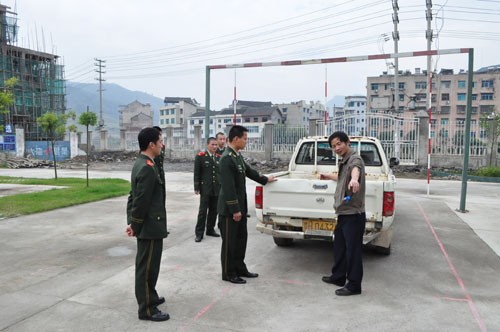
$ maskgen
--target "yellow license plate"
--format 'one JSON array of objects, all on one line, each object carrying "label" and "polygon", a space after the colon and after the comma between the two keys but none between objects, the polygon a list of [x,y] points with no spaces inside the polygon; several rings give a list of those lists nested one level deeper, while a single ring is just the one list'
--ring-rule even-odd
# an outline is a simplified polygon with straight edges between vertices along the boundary
[{"label": "yellow license plate", "polygon": [[317,220],[303,220],[303,231],[307,233],[330,233],[334,231],[335,230],[336,222],[325,221]]}]

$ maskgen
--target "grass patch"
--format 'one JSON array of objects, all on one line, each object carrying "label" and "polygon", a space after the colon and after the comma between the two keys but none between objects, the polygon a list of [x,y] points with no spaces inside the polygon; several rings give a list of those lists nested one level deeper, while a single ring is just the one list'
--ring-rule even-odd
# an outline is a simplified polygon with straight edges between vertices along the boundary
[{"label": "grass patch", "polygon": [[486,168],[480,169],[475,172],[474,171],[474,175],[488,177],[500,177],[500,167],[490,167]]},{"label": "grass patch", "polygon": [[18,194],[12,196],[0,197],[0,217],[11,217],[36,213],[79,204],[96,201],[128,194],[130,190],[130,182],[120,179],[89,179],[89,187],[86,187],[86,179],[73,178],[45,179],[5,177],[0,177],[0,183],[67,186],[69,188],[54,189],[33,193]]}]

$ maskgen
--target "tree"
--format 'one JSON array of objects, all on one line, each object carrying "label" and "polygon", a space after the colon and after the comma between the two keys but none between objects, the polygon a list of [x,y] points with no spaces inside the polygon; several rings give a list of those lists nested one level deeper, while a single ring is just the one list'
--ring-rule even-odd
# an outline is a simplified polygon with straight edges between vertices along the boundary
[{"label": "tree", "polygon": [[51,143],[55,175],[55,179],[57,180],[57,170],[55,152],[55,142],[57,138],[63,136],[66,130],[72,131],[76,131],[76,126],[72,125],[65,127],[69,119],[75,120],[76,116],[76,112],[70,111],[65,113],[57,115],[55,112],[47,112],[37,119],[37,123],[46,134],[49,139]]},{"label": "tree", "polygon": [[10,106],[14,104],[15,99],[12,90],[18,81],[16,78],[11,78],[6,81],[4,86],[0,88],[0,114],[2,117],[3,123],[0,123],[0,133],[3,133],[5,128],[6,120],[10,111]]},{"label": "tree", "polygon": [[94,112],[89,112],[88,106],[87,108],[87,112],[85,112],[80,115],[78,123],[81,125],[86,126],[86,135],[87,139],[86,150],[86,168],[87,188],[89,185],[88,169],[89,167],[89,148],[90,144],[89,133],[89,126],[95,126],[97,123],[97,116]]},{"label": "tree", "polygon": [[495,166],[495,160],[492,158],[497,154],[493,152],[497,144],[497,140],[500,133],[500,113],[496,111],[493,105],[490,108],[490,114],[483,114],[480,119],[480,127],[484,129],[487,133],[488,137],[488,143],[490,143],[491,148],[489,157],[488,166]]}]

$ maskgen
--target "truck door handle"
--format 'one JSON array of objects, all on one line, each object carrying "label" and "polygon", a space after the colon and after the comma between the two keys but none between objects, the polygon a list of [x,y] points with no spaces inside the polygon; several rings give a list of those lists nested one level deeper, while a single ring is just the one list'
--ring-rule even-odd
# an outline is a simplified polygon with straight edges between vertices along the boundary
[{"label": "truck door handle", "polygon": [[328,184],[313,184],[313,188],[316,189],[326,189],[328,188]]}]

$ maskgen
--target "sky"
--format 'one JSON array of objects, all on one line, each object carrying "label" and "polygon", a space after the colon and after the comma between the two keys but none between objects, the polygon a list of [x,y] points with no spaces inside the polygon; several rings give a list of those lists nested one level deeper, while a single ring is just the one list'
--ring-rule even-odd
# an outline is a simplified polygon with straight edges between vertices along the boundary
[{"label": "sky", "polygon": [[[64,65],[68,82],[96,82],[94,58],[106,60],[104,79],[132,90],[143,91],[158,97],[192,97],[205,106],[205,65],[212,65],[270,61],[301,60],[388,53],[394,52],[394,43],[391,36],[394,26],[392,19],[393,11],[391,0],[251,0],[162,0],[99,0],[0,0],[1,3],[17,11],[19,30],[18,45],[59,55]],[[297,66],[216,70],[211,73],[210,108],[218,110],[231,104],[235,82],[238,100],[254,100],[281,103],[303,100],[325,102],[324,84],[328,82],[328,100],[337,95],[366,95],[366,76],[377,76],[391,68],[392,59],[375,61]],[[474,68],[500,64],[500,0],[434,0],[432,5],[434,38],[432,49],[475,48]],[[425,32],[427,25],[425,15],[425,0],[399,0],[399,52],[426,50]],[[442,68],[467,69],[467,55],[449,55],[433,58],[432,69],[438,71]],[[426,69],[426,57],[399,59],[399,70]]]}]

